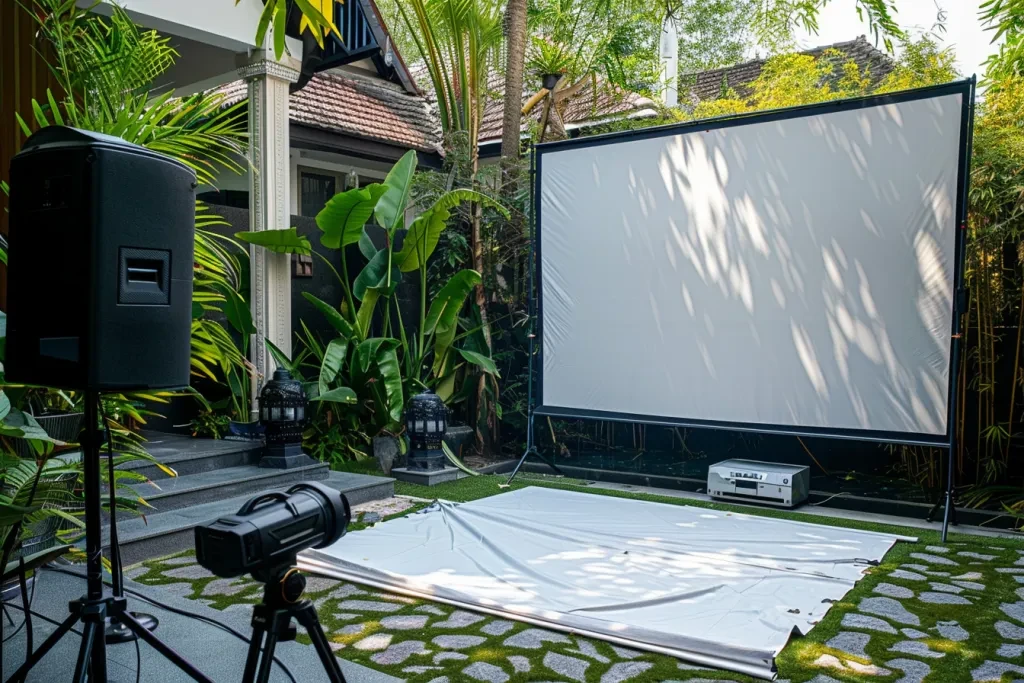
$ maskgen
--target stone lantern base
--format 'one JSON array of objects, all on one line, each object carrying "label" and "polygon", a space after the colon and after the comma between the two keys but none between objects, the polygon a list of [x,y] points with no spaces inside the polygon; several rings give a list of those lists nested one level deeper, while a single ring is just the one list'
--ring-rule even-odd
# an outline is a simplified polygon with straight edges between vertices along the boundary
[{"label": "stone lantern base", "polygon": [[457,479],[463,474],[459,469],[452,467],[445,467],[442,469],[429,471],[420,469],[415,469],[407,468],[394,468],[391,472],[391,476],[401,481],[427,486],[431,486],[445,482]]},{"label": "stone lantern base", "polygon": [[264,453],[259,462],[259,467],[263,468],[286,469],[315,465],[316,461],[302,451],[301,444],[265,446]]}]

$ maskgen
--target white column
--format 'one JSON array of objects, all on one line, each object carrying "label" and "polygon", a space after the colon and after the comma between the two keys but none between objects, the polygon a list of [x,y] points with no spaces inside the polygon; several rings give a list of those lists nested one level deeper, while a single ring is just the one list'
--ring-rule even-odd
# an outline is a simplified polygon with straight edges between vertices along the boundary
[{"label": "white column", "polygon": [[[252,166],[250,173],[250,231],[290,228],[289,109],[289,85],[299,79],[299,61],[287,56],[278,62],[270,51],[258,50],[241,60],[239,74],[248,84],[249,155]],[[258,419],[256,398],[264,382],[271,377],[274,367],[273,359],[267,351],[264,339],[269,339],[286,354],[291,355],[291,264],[289,255],[272,253],[262,248],[250,246],[251,308],[256,332],[252,338],[250,356],[259,374],[253,381],[252,419]]]},{"label": "white column", "polygon": [[678,107],[678,35],[676,19],[670,15],[664,19],[659,44],[661,70],[659,88],[660,99],[666,107]]}]

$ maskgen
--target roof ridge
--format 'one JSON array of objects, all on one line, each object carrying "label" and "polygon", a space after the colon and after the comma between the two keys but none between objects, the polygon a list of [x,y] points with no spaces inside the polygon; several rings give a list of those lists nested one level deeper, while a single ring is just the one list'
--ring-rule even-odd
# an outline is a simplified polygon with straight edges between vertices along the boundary
[{"label": "roof ridge", "polygon": [[[862,44],[880,57],[891,61],[890,56],[868,41],[866,35],[862,34],[853,39],[817,46],[796,51],[796,54],[800,54],[814,56],[814,53],[820,53],[832,49],[839,49],[844,46],[851,46]],[[757,64],[765,64],[770,57],[759,57],[730,65],[697,71],[693,71],[680,74],[680,78],[729,71],[751,66]]]}]

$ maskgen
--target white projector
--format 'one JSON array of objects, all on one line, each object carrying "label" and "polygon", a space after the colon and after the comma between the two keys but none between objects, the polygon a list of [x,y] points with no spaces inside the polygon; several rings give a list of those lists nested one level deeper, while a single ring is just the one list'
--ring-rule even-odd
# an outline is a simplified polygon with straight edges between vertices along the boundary
[{"label": "white projector", "polygon": [[738,459],[729,459],[710,466],[708,471],[707,492],[711,497],[749,502],[753,501],[784,507],[794,507],[804,502],[808,498],[810,482],[809,468],[805,466]]}]

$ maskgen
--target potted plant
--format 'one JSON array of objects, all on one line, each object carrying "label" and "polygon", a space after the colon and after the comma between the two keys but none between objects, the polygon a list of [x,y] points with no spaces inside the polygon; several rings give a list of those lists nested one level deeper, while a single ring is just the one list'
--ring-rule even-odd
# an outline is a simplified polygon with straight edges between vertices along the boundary
[{"label": "potted plant", "polygon": [[530,72],[540,77],[544,88],[549,91],[553,91],[570,66],[571,60],[568,54],[561,45],[542,37],[534,37],[527,65]]},{"label": "potted plant", "polygon": [[[56,442],[68,443],[77,441],[84,415],[81,409],[80,400],[73,392],[41,387],[9,386],[6,391],[13,405],[34,418],[35,424]],[[16,451],[21,458],[30,457],[31,451],[26,440],[22,439],[14,442]]]}]

